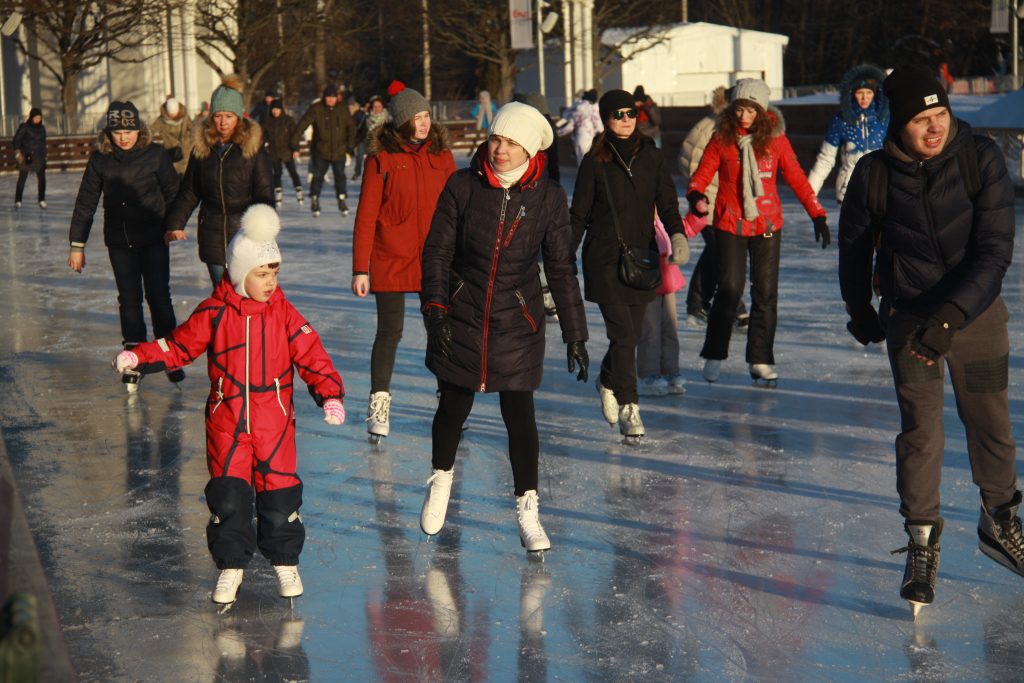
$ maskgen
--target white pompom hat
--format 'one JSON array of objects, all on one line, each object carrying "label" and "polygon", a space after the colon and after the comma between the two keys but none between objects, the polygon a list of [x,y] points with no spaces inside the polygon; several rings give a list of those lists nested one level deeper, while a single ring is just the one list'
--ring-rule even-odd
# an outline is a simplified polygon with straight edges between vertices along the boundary
[{"label": "white pompom hat", "polygon": [[513,140],[525,149],[531,158],[535,156],[538,151],[548,148],[553,142],[554,138],[550,123],[536,108],[524,103],[510,102],[501,107],[497,112],[489,129],[489,134],[498,135]]},{"label": "white pompom hat", "polygon": [[272,263],[280,263],[282,259],[280,250],[275,240],[281,228],[280,219],[274,208],[264,204],[253,204],[242,216],[240,229],[228,244],[226,258],[228,275],[237,293],[243,297],[247,297],[244,286],[245,279],[252,269]]}]

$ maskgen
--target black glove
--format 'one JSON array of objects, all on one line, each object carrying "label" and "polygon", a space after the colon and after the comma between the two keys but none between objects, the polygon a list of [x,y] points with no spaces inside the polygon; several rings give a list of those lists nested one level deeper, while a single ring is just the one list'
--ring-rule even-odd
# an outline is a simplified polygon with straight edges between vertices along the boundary
[{"label": "black glove", "polygon": [[577,375],[577,380],[583,382],[587,382],[588,378],[589,358],[584,341],[575,341],[567,344],[568,372],[575,372],[577,363],[579,367],[579,371]]},{"label": "black glove", "polygon": [[864,304],[864,306],[856,309],[847,306],[847,310],[851,317],[846,326],[848,330],[856,340],[866,347],[869,343],[879,343],[885,339],[885,333],[881,326],[877,312],[871,304]]},{"label": "black glove", "polygon": [[689,204],[689,211],[700,218],[708,215],[708,210],[701,211],[697,210],[696,206],[698,202],[703,201],[705,205],[709,205],[708,197],[704,194],[696,190],[692,190],[685,196]]},{"label": "black glove", "polygon": [[424,314],[424,322],[428,337],[427,344],[428,352],[437,354],[446,359],[451,359],[453,353],[451,328],[448,319],[448,314],[444,309],[437,306],[429,306]]},{"label": "black glove", "polygon": [[172,162],[176,162],[180,161],[184,158],[183,151],[182,147],[176,146],[168,150]]},{"label": "black glove", "polygon": [[815,241],[820,242],[824,250],[831,242],[830,230],[829,230],[825,216],[820,216],[812,219],[814,229]]},{"label": "black glove", "polygon": [[966,316],[954,303],[946,302],[918,328],[910,342],[910,348],[912,352],[929,360],[936,361],[948,353],[951,348],[954,334]]}]

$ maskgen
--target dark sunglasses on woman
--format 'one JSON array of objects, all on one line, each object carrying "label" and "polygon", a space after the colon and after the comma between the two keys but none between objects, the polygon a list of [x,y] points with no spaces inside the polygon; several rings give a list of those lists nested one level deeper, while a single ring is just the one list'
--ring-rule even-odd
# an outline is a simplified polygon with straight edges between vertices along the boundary
[{"label": "dark sunglasses on woman", "polygon": [[637,109],[629,109],[627,110],[620,110],[613,113],[613,118],[616,120],[622,120],[626,117],[634,120],[637,116]]}]

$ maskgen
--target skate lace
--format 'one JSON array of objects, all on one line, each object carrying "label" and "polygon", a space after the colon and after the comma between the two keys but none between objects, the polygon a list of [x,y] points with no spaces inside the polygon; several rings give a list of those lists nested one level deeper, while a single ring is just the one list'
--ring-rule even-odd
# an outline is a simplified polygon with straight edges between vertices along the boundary
[{"label": "skate lace", "polygon": [[431,476],[427,479],[426,486],[431,487],[436,486],[440,487],[445,485],[450,486],[453,475],[453,470],[448,471],[440,470],[435,470]]},{"label": "skate lace", "polygon": [[539,521],[538,510],[538,499],[535,493],[529,491],[524,497],[523,503],[517,513],[518,522],[524,536],[529,537],[539,536],[543,534],[543,529]]},{"label": "skate lace", "polygon": [[1009,521],[997,523],[1000,532],[1001,540],[1006,548],[1018,561],[1024,557],[1024,533],[1022,530],[1021,520],[1016,514]]},{"label": "skate lace", "polygon": [[385,423],[389,421],[389,413],[390,403],[389,396],[384,395],[373,398],[370,403],[366,420],[368,422],[372,420],[379,423]]},{"label": "skate lace", "polygon": [[238,570],[225,570],[220,573],[217,581],[216,588],[217,591],[223,591],[230,590],[235,583]]},{"label": "skate lace", "polygon": [[936,581],[939,556],[941,548],[938,544],[932,545],[919,545],[909,541],[907,546],[891,551],[892,554],[910,553],[910,561],[911,581],[915,583],[926,582],[931,585]]},{"label": "skate lace", "polygon": [[275,570],[277,574],[279,581],[282,585],[292,585],[298,582],[298,573],[296,568],[291,566],[275,566]]}]

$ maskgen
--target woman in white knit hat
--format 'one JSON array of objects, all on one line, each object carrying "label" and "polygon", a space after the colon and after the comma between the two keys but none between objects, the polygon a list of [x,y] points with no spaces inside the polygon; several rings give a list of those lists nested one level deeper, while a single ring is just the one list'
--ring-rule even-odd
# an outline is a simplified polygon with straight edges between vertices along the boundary
[{"label": "woman in white knit hat", "polygon": [[542,114],[529,105],[512,102],[500,108],[491,125],[488,140],[478,149],[470,168],[454,173],[441,194],[423,252],[421,301],[428,337],[426,365],[439,378],[440,398],[432,429],[432,471],[420,519],[422,531],[432,536],[443,528],[454,472],[455,457],[462,426],[473,405],[476,392],[498,392],[503,418],[507,427],[520,541],[529,552],[548,550],[551,544],[538,518],[539,443],[532,395],[541,382],[545,341],[545,319],[537,256],[541,252],[548,281],[558,309],[563,341],[567,344],[568,367],[582,382],[587,380],[586,321],[576,278],[565,192],[544,174],[545,155],[538,153],[553,142],[551,127]]}]

